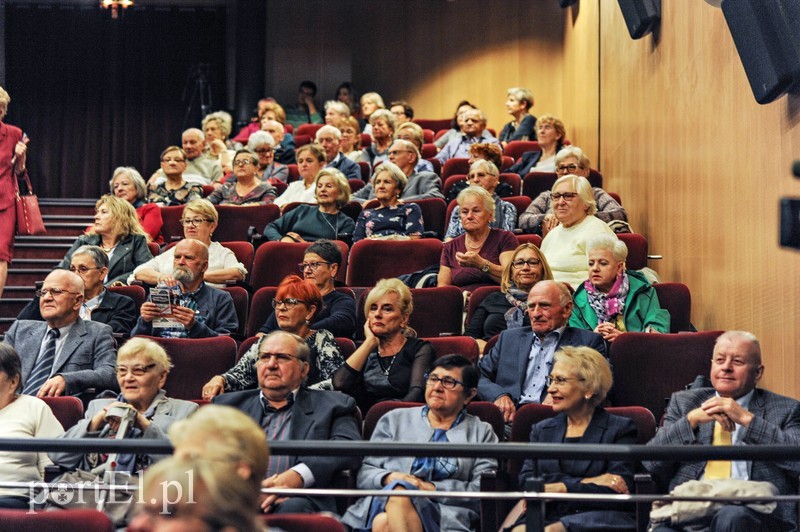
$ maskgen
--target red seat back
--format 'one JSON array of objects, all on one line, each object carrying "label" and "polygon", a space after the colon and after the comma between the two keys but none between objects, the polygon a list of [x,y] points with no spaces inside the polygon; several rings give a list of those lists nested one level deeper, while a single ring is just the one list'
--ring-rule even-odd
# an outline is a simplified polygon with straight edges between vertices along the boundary
[{"label": "red seat back", "polygon": [[451,158],[444,162],[441,172],[442,179],[446,181],[449,176],[456,174],[462,174],[467,175],[469,172],[469,158]]},{"label": "red seat back", "polygon": [[537,141],[510,141],[506,146],[504,152],[505,155],[510,157],[516,161],[520,159],[524,153],[531,151],[541,151]]},{"label": "red seat back", "polygon": [[660,306],[665,309],[670,313],[670,332],[675,333],[685,331],[693,331],[694,328],[691,323],[691,295],[688,286],[682,283],[658,283],[653,286],[658,296]]},{"label": "red seat back", "polygon": [[108,290],[112,292],[130,297],[134,302],[138,311],[146,300],[147,294],[144,288],[140,285],[132,285],[130,286],[109,286]]},{"label": "red seat back", "polygon": [[56,397],[43,397],[44,402],[48,405],[56,418],[65,430],[67,430],[79,422],[83,418],[84,412],[83,402],[78,397],[72,396],[58,396]]},{"label": "red seat back", "polygon": [[430,342],[434,348],[436,358],[440,358],[449,354],[460,354],[472,361],[473,363],[477,363],[479,356],[479,351],[477,343],[473,338],[466,336],[445,336],[443,337],[426,337],[425,340]]},{"label": "red seat back", "polygon": [[67,510],[32,512],[25,510],[0,509],[0,521],[4,530],[12,530],[16,532],[39,532],[51,530],[57,530],[61,532],[114,532],[113,522],[102,512],[95,510],[81,510],[75,509]]},{"label": "red seat back", "polygon": [[[280,242],[265,242],[256,250],[251,279],[251,284],[253,291],[265,286],[278,286],[285,276],[294,273],[300,274],[297,264],[302,262],[305,250],[309,247],[310,243]],[[344,242],[336,241],[342,256],[342,261],[339,265],[339,270],[335,279],[341,281],[345,280],[348,252],[348,247]]]},{"label": "red seat back", "polygon": [[443,246],[441,241],[433,239],[427,239],[404,241],[392,241],[364,239],[354,244],[350,253],[346,282],[350,286],[374,286],[378,280],[415,272],[439,263]]},{"label": "red seat back", "polygon": [[246,206],[224,205],[216,206],[219,217],[219,222],[214,234],[214,240],[221,241],[249,241],[250,237],[248,233],[249,228],[253,227],[256,234],[261,234],[267,225],[280,217],[280,210],[277,205],[269,204],[267,205],[250,205]]}]

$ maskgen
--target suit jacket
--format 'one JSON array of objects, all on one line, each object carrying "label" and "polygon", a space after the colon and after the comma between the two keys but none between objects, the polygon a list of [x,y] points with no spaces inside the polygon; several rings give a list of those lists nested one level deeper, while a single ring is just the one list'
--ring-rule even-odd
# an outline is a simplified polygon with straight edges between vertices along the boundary
[{"label": "suit jacket", "polygon": [[[109,291],[106,291],[100,304],[92,312],[91,321],[108,324],[114,333],[118,333],[128,336],[136,323],[139,312],[133,300],[127,296]],[[38,297],[34,297],[23,309],[17,317],[17,319],[44,321],[40,313]]]},{"label": "suit jacket", "polygon": [[343,154],[339,153],[337,156],[337,160],[327,164],[326,167],[337,169],[348,179],[361,179],[361,169],[359,164],[349,159]]},{"label": "suit jacket", "polygon": [[[519,404],[521,390],[525,380],[529,354],[533,344],[534,334],[530,328],[518,328],[503,331],[498,341],[489,354],[481,358],[478,365],[480,372],[480,377],[478,385],[478,396],[481,400],[493,402],[502,395],[509,395],[515,404]],[[599,334],[589,331],[570,327],[566,327],[559,340],[556,350],[563,346],[586,346],[594,349],[607,357],[605,343]]]},{"label": "suit jacket", "polygon": [[[297,392],[292,408],[292,421],[288,440],[319,440],[323,441],[342,440],[361,441],[360,427],[357,420],[355,399],[339,392],[309,390],[302,388]],[[323,456],[308,455],[290,457],[293,466],[303,462],[311,471],[315,480],[314,488],[327,488],[331,486],[332,480],[338,472],[347,469],[357,469],[360,464],[359,458],[336,456]],[[263,409],[260,399],[260,389],[225,393],[214,398],[213,403],[226,405],[235,407],[247,414],[261,426],[263,415]],[[336,512],[336,506],[333,497],[320,497],[315,499],[323,509]]]},{"label": "suit jacket", "polygon": [[[187,417],[197,410],[198,405],[194,402],[164,397],[157,405],[149,427],[141,435],[141,439],[159,439],[164,440],[168,439],[167,432],[170,426],[175,422]],[[115,398],[93,399],[89,404],[83,419],[64,433],[60,438],[79,438],[96,437],[99,433],[89,432],[88,428],[91,420],[95,415],[108,405],[118,400]],[[81,466],[84,453],[52,452],[47,455],[55,464],[68,469],[75,469]],[[161,458],[165,455],[148,455],[151,463]]]},{"label": "suit jacket", "polygon": [[[755,415],[749,427],[740,429],[740,440],[736,445],[800,445],[800,402],[790,398],[757,388],[750,402],[749,411]],[[648,445],[711,445],[713,438],[713,423],[702,424],[693,431],[686,416],[692,410],[698,407],[706,400],[716,394],[712,387],[678,392],[672,395],[662,426]],[[761,462],[755,461],[751,464],[750,479],[756,481],[767,481],[776,486],[781,495],[797,494],[800,462]],[[669,481],[669,490],[687,481],[699,479],[704,473],[706,461],[692,462],[645,461],[644,466],[652,473],[665,481]],[[773,515],[790,523],[797,523],[796,505],[792,503],[779,503]]]},{"label": "suit jacket", "polygon": [[517,162],[508,169],[507,172],[519,174],[523,179],[538,162],[542,155],[542,151],[530,151],[524,153],[518,162]]},{"label": "suit jacket", "polygon": [[[118,281],[124,283],[136,267],[152,259],[152,255],[149,250],[145,236],[136,234],[131,234],[123,238],[118,244],[110,260],[106,286]],[[81,235],[75,241],[57,268],[69,269],[72,255],[81,245],[102,245],[102,238],[98,235]]]},{"label": "suit jacket", "polygon": [[[51,375],[61,375],[66,381],[65,395],[75,395],[93,387],[99,392],[106,389],[118,390],[115,373],[116,361],[116,351],[111,327],[105,324],[78,318],[65,341],[60,353],[57,355]],[[15,348],[22,362],[22,380],[23,386],[32,371],[40,350],[42,341],[47,329],[47,322],[27,320],[16,320],[5,336],[4,342]]]}]

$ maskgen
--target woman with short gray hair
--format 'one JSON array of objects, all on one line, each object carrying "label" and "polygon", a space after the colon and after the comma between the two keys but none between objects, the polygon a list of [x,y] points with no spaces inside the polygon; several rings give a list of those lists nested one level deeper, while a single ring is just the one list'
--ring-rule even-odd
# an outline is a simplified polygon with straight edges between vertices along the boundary
[{"label": "woman with short gray hair", "polygon": [[278,182],[287,183],[289,172],[288,166],[275,161],[275,151],[276,143],[272,135],[265,131],[255,131],[249,138],[247,145],[247,149],[258,156],[258,167],[257,172],[258,178],[274,186]]},{"label": "woman with short gray hair", "polygon": [[408,181],[407,176],[398,166],[386,160],[376,171],[372,185],[377,200],[381,206],[363,210],[358,217],[353,235],[353,243],[365,238],[380,239],[420,239],[424,230],[421,209],[416,203],[400,203],[399,199]]},{"label": "woman with short gray hair", "polygon": [[146,202],[147,190],[146,184],[140,173],[134,167],[117,167],[108,183],[112,194],[131,203],[136,210],[137,216],[143,228],[149,237],[148,241],[164,244],[162,233],[163,221],[160,207],[156,204]]},{"label": "woman with short gray hair", "polygon": [[536,117],[529,113],[534,104],[533,94],[529,89],[518,87],[514,87],[507,90],[507,99],[505,105],[513,120],[505,125],[500,134],[498,139],[504,148],[512,141],[519,141],[536,140]]}]

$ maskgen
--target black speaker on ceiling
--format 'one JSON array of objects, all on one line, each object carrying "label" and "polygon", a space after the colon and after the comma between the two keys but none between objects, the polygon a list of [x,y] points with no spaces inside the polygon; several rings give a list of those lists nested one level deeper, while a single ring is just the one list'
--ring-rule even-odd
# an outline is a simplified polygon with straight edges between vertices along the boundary
[{"label": "black speaker on ceiling", "polygon": [[576,4],[578,0],[558,0],[559,5],[561,8],[565,8],[570,6]]},{"label": "black speaker on ceiling", "polygon": [[631,38],[638,39],[653,31],[660,21],[660,14],[661,0],[618,0],[620,8],[626,23]]},{"label": "black speaker on ceiling", "polygon": [[800,37],[797,32],[800,21],[800,3],[796,0],[723,0],[721,7],[756,100],[760,104],[770,103],[783,94],[797,86],[800,81]]}]

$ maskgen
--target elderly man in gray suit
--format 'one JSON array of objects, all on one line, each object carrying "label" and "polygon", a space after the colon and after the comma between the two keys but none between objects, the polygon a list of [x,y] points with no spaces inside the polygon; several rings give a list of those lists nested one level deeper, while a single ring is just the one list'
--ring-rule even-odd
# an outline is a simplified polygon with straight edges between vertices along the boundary
[{"label": "elderly man in gray suit", "polygon": [[[710,378],[713,387],[677,392],[672,396],[661,428],[648,445],[800,445],[800,402],[756,387],[764,372],[759,341],[751,332],[729,331],[718,337],[713,351]],[[711,461],[705,462],[647,461],[643,463],[650,472],[669,483],[669,489],[691,480],[722,478],[771,482],[783,496],[797,493],[800,461]],[[713,516],[709,529],[715,531],[785,530],[797,528],[797,503],[779,503],[772,514],[759,513],[745,505],[723,505]],[[658,526],[656,530],[668,531],[681,529]]]},{"label": "elderly man in gray suit", "polygon": [[102,323],[82,320],[79,315],[84,296],[83,280],[76,274],[65,270],[55,270],[46,277],[42,289],[38,291],[40,312],[45,321],[21,320],[14,322],[5,336],[4,342],[15,348],[22,362],[22,375],[23,393],[40,397],[68,395],[76,395],[90,388],[100,391],[108,389],[116,390],[115,367],[115,350],[111,327]]}]

